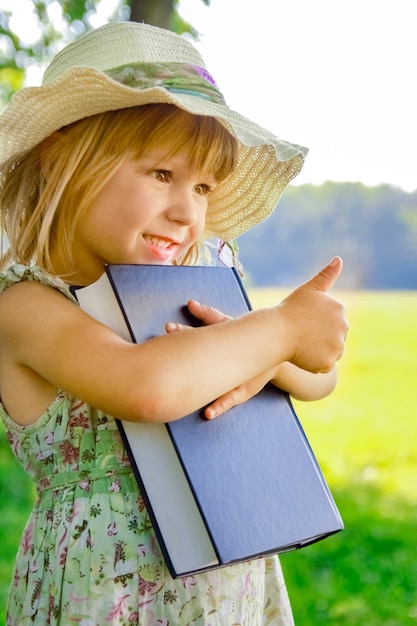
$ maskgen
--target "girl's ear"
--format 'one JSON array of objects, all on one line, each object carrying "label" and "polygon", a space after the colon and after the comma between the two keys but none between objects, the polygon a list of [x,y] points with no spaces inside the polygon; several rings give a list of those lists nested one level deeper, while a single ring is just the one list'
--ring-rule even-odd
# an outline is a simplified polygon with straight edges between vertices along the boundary
[{"label": "girl's ear", "polygon": [[56,131],[51,135],[44,139],[40,147],[40,160],[41,170],[44,177],[47,178],[53,162],[54,162],[54,155],[55,151],[54,149],[62,135],[62,131]]}]

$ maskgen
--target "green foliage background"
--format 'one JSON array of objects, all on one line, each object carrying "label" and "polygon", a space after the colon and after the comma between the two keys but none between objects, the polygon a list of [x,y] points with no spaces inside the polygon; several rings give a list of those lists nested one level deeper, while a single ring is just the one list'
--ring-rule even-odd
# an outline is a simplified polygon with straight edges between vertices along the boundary
[{"label": "green foliage background", "polygon": [[[12,95],[23,86],[29,66],[44,67],[59,50],[71,41],[90,30],[98,12],[106,4],[107,19],[105,21],[129,20],[156,25],[180,33],[188,33],[195,38],[199,34],[192,25],[182,18],[178,11],[179,0],[114,0],[106,3],[98,0],[31,0],[31,12],[35,18],[37,37],[29,43],[22,40],[10,26],[10,18],[14,13],[23,21],[33,16],[23,13],[19,2],[10,12],[0,8],[0,110],[7,103]],[[195,0],[208,5],[211,0]]]},{"label": "green foliage background", "polygon": [[[281,556],[297,626],[317,626],[323,624],[338,626],[411,626],[417,624],[417,570],[416,547],[417,512],[416,448],[417,440],[415,376],[417,369],[417,292],[372,292],[346,291],[334,293],[346,303],[351,327],[344,357],[340,364],[340,381],[337,389],[329,398],[313,403],[296,403],[297,411],[337,502],[345,523],[344,531],[313,546]],[[0,624],[2,620],[14,555],[32,500],[32,489],[13,458],[1,429],[0,434]],[[285,294],[284,290],[251,289],[250,294],[254,307],[277,303]]]}]

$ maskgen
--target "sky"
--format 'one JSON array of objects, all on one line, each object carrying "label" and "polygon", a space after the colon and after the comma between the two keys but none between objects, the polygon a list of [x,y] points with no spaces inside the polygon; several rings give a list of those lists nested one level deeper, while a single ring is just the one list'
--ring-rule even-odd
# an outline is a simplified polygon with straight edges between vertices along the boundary
[{"label": "sky", "polygon": [[224,95],[229,106],[264,126],[282,138],[308,147],[310,151],[302,172],[295,182],[320,184],[326,180],[362,182],[368,185],[388,183],[410,191],[417,189],[417,0],[211,0],[209,8],[200,0],[180,0],[180,13],[198,29],[201,35],[196,45]]},{"label": "sky", "polygon": [[[417,0],[211,0],[208,8],[202,0],[180,0],[179,11],[200,33],[200,40],[195,43],[230,106],[284,139],[308,147],[310,151],[302,172],[294,182],[321,184],[327,180],[362,182],[368,185],[387,183],[411,191],[417,190],[417,35]],[[28,0],[2,0],[2,8],[9,4],[16,16],[14,27],[27,33],[31,28]],[[116,0],[102,0],[102,18],[105,22],[105,13]],[[35,76],[29,84],[38,84]]]}]

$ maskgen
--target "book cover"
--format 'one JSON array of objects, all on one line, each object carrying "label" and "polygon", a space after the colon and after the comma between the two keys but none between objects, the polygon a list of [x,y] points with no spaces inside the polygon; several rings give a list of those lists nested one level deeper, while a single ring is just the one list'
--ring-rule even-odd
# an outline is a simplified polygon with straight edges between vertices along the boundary
[{"label": "book cover", "polygon": [[[171,574],[175,577],[258,557],[302,547],[331,535],[344,527],[341,517],[288,395],[272,385],[267,385],[259,394],[214,420],[206,420],[199,411],[167,424],[119,422],[121,432]],[[210,305],[235,318],[250,310],[250,302],[235,268],[198,266],[108,265],[104,276],[96,284],[76,291],[82,308],[126,338],[139,343],[165,333],[165,323],[171,321],[195,326],[200,324],[189,313],[185,305],[190,298]],[[201,368],[207,367],[202,354]]]}]

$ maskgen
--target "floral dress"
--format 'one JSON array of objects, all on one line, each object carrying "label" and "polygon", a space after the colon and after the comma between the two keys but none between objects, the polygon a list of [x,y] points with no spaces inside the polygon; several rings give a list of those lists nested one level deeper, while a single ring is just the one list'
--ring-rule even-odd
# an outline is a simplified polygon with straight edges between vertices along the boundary
[{"label": "floral dress", "polygon": [[[0,412],[11,447],[17,459],[36,484],[37,498],[22,537],[11,584],[6,626],[80,625],[85,626],[239,626],[292,625],[293,620],[278,557],[260,559],[174,580],[169,574],[119,434],[115,420],[59,389],[55,399],[44,413],[30,426],[20,426],[10,418],[0,403]],[[40,269],[15,265],[0,277],[0,292],[22,280],[39,281],[58,289],[73,300],[70,292],[62,283],[45,275]]]}]

